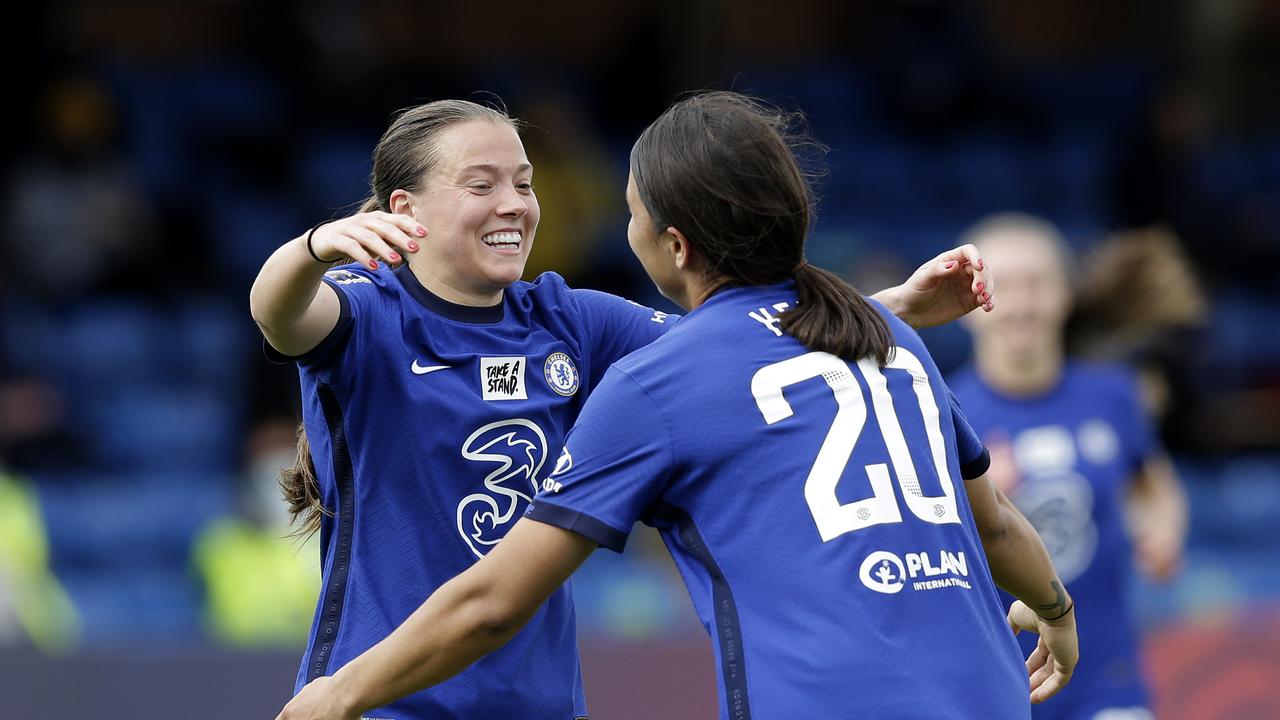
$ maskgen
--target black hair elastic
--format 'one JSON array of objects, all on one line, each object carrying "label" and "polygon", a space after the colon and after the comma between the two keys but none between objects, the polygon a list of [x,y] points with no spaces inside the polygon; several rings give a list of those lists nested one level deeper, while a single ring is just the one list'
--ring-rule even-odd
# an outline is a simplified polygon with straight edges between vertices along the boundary
[{"label": "black hair elastic", "polygon": [[1041,615],[1041,619],[1050,622],[1058,620],[1064,617],[1071,612],[1074,608],[1074,600],[1072,600],[1065,610],[1059,615],[1052,618],[1046,618]]},{"label": "black hair elastic", "polygon": [[315,232],[322,226],[335,220],[326,220],[318,223],[311,228],[307,235],[306,244],[309,254],[318,262],[325,264],[333,264],[342,259],[341,257],[329,260],[319,257],[314,250],[312,244],[312,239]]}]

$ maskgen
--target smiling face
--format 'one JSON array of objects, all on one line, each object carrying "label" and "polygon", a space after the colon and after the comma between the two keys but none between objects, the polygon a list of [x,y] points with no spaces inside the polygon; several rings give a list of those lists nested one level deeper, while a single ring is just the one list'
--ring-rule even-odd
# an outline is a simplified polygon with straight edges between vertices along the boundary
[{"label": "smiling face", "polygon": [[503,289],[521,278],[533,241],[540,214],[532,183],[532,169],[516,130],[508,124],[478,120],[461,123],[441,131],[433,143],[437,162],[418,192],[406,193],[413,216],[430,231],[412,262],[414,271],[430,290],[446,300],[469,305],[491,305],[501,301]]}]

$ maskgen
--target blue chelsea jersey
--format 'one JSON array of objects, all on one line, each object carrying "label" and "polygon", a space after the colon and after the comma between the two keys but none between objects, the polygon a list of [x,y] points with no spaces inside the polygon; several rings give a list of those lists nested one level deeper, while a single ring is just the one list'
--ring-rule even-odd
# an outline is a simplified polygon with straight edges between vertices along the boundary
[{"label": "blue chelsea jersey", "polygon": [[588,402],[527,516],[583,534],[618,551],[636,520],[658,527],[684,578],[696,610],[712,638],[720,684],[720,716],[725,719],[862,717],[1003,719],[1029,717],[1028,682],[1014,639],[1006,626],[962,483],[986,470],[986,452],[959,412],[921,341],[907,326],[877,305],[893,332],[896,351],[886,368],[869,359],[853,363],[807,348],[779,328],[778,314],[796,302],[795,285],[722,289],[679,322],[666,336],[615,364]]},{"label": "blue chelsea jersey", "polygon": [[[330,674],[393,631],[440,585],[468,568],[491,549],[522,514],[542,477],[548,474],[585,397],[612,362],[661,335],[676,318],[604,293],[569,289],[555,273],[507,287],[501,305],[485,308],[454,305],[427,292],[408,269],[370,271],[352,264],[328,272],[323,280],[337,291],[341,307],[339,323],[324,341],[298,361],[305,423],[325,507],[333,512],[321,521],[323,584],[312,631],[294,691],[318,676]],[[403,720],[447,717],[564,719],[585,715],[570,588],[561,587],[511,642],[444,683],[367,714],[371,717]]]},{"label": "blue chelsea jersey", "polygon": [[[1037,719],[1082,717],[1098,707],[1140,707],[1149,701],[1140,674],[1136,633],[1127,613],[1126,577],[1132,572],[1131,546],[1126,532],[1123,505],[1129,482],[1148,457],[1158,451],[1152,428],[1141,406],[1136,379],[1131,371],[1119,365],[1068,361],[1056,386],[1041,394],[1016,398],[993,389],[970,367],[952,377],[952,385],[980,435],[993,449],[992,475],[1039,532],[1065,585],[1075,601],[1082,661],[1069,684],[1059,695],[1034,710]],[[1022,639],[1024,649],[1034,648],[1035,636]]]}]

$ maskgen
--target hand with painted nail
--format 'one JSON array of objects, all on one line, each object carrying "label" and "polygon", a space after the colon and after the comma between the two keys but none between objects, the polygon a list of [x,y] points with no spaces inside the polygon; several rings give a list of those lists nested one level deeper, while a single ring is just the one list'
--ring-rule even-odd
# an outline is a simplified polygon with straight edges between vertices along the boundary
[{"label": "hand with painted nail", "polygon": [[942,253],[920,266],[903,284],[873,295],[900,317],[916,328],[930,327],[954,321],[979,307],[989,313],[993,308],[994,284],[992,274],[983,261],[976,247],[971,244],[965,244]]},{"label": "hand with painted nail", "polygon": [[416,220],[408,215],[376,211],[355,214],[320,226],[311,235],[311,251],[319,259],[337,261],[345,257],[371,269],[377,269],[379,259],[389,264],[398,263],[403,259],[403,253],[415,253],[419,248],[418,241],[427,235],[427,229]]}]

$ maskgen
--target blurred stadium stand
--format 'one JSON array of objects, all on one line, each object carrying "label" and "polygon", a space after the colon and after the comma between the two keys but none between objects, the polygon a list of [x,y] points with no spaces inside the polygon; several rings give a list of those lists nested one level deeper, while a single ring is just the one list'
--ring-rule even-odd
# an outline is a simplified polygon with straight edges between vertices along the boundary
[{"label": "blurred stadium stand", "polygon": [[[216,518],[240,513],[252,431],[296,412],[296,378],[262,360],[245,297],[256,271],[276,245],[363,200],[370,153],[392,110],[426,99],[496,91],[518,117],[541,102],[559,103],[620,174],[635,134],[680,91],[705,87],[743,89],[806,112],[815,136],[829,146],[810,258],[871,290],[902,277],[990,210],[1022,209],[1049,217],[1084,251],[1115,229],[1161,223],[1177,233],[1209,293],[1211,320],[1185,358],[1193,373],[1172,390],[1199,399],[1166,419],[1165,433],[1191,497],[1192,525],[1186,568],[1171,586],[1133,585],[1134,610],[1143,622],[1162,718],[1280,717],[1280,670],[1280,293],[1280,108],[1271,84],[1280,65],[1280,2],[1021,3],[1014,0],[801,4],[784,10],[765,2],[566,2],[468,10],[429,3],[169,3],[129,0],[109,3],[57,2],[28,7],[17,51],[23,131],[5,135],[4,249],[11,263],[0,298],[0,468],[31,480],[47,530],[51,565],[80,613],[79,645],[63,656],[43,656],[21,641],[0,649],[0,717],[169,717],[267,716],[287,697],[301,649],[229,650],[204,630],[204,590],[190,554],[202,527]],[[707,642],[674,571],[649,538],[620,558],[598,554],[575,579],[589,695],[595,715],[606,718],[711,716],[715,703]],[[590,258],[563,269],[571,283],[663,305],[622,245],[625,211],[618,203],[581,227],[565,216],[556,225],[586,237],[538,238],[560,257],[580,243]],[[967,360],[969,339],[955,325],[923,333],[944,371]],[[612,187],[618,179],[584,162],[585,181]],[[570,199],[542,208],[545,216],[574,207]],[[572,153],[572,136],[548,145]]]}]

